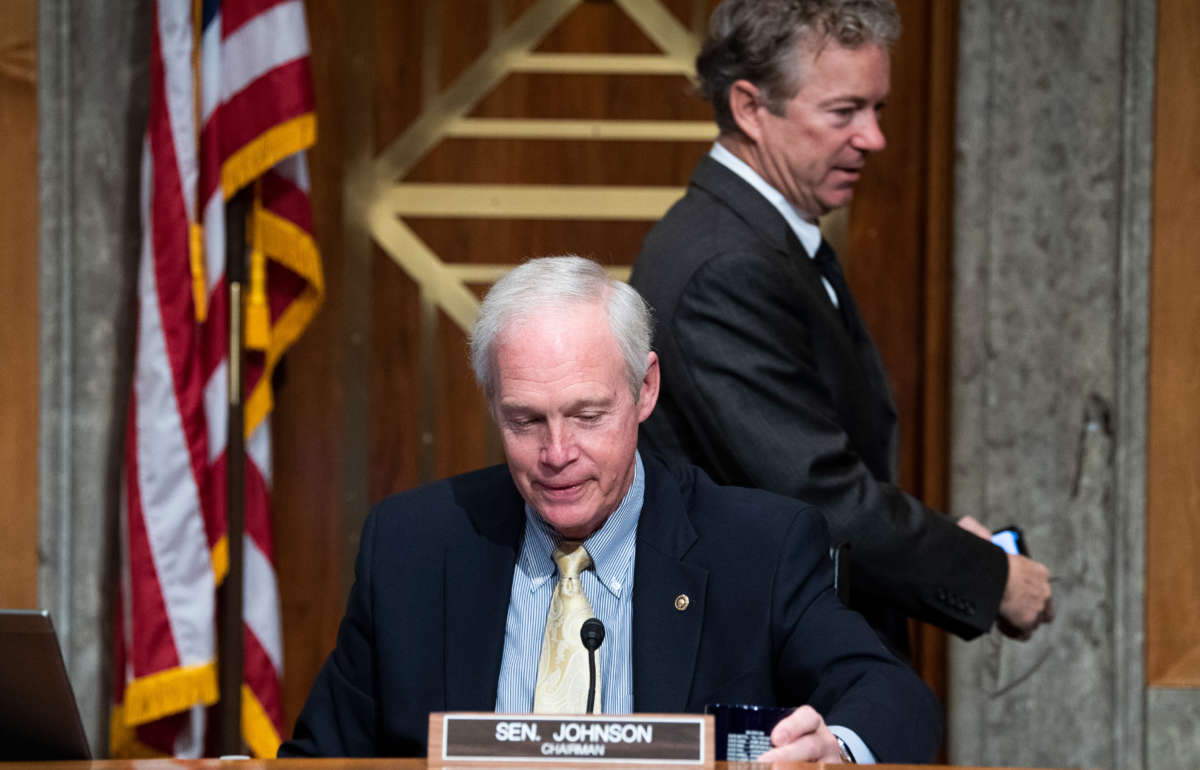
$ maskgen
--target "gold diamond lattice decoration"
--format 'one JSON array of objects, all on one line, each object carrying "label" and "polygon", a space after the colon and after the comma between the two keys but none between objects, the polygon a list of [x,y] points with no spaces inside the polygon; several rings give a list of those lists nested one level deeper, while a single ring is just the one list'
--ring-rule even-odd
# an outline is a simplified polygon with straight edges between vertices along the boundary
[{"label": "gold diamond lattice decoration", "polygon": [[[424,301],[440,309],[464,331],[471,329],[479,303],[466,284],[493,281],[515,265],[448,265],[406,225],[404,217],[548,219],[658,220],[683,192],[682,188],[584,185],[461,184],[410,183],[402,181],[415,165],[445,137],[614,141],[627,140],[702,141],[715,139],[716,127],[707,121],[573,120],[468,118],[469,113],[510,73],[676,74],[691,77],[700,39],[657,0],[614,0],[616,4],[663,53],[658,55],[537,53],[532,49],[584,0],[538,0],[507,26],[494,29],[489,46],[450,86],[426,99],[423,111],[404,133],[373,160],[366,223],[373,238],[420,287]],[[612,268],[616,277],[627,278],[629,267]],[[426,73],[426,84],[436,81]]]}]

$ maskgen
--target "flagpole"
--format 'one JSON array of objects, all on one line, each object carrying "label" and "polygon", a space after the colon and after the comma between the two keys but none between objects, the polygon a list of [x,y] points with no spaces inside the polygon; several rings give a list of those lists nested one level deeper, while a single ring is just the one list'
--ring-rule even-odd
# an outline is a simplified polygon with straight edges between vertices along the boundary
[{"label": "flagpole", "polygon": [[234,195],[226,205],[225,220],[226,280],[229,294],[228,385],[228,411],[226,457],[226,489],[228,570],[219,592],[218,656],[219,670],[219,752],[223,755],[238,755],[246,753],[241,726],[243,667],[243,588],[245,493],[244,382],[243,358],[244,322],[243,288],[246,278],[246,222],[252,186],[247,186]]}]

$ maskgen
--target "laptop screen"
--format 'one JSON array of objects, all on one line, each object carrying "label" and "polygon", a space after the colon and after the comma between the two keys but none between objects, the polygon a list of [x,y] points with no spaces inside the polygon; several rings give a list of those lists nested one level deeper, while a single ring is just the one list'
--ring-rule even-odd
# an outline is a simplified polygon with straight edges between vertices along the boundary
[{"label": "laptop screen", "polygon": [[0,609],[0,760],[54,760],[91,759],[90,750],[48,610],[10,610]]}]

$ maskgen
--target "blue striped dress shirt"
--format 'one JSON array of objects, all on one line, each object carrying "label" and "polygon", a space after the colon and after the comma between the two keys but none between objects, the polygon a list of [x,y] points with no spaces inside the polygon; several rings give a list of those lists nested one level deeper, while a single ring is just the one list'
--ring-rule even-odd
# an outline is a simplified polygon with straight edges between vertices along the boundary
[{"label": "blue striped dress shirt", "polygon": [[[636,532],[644,495],[644,471],[640,455],[635,455],[635,477],[622,502],[604,524],[583,543],[595,566],[580,574],[582,587],[596,617],[603,622],[607,634],[597,654],[597,674],[601,679],[602,711],[607,714],[631,713],[633,706],[631,660],[631,622]],[[556,582],[556,568],[551,556],[561,537],[527,503],[525,507],[526,525],[519,557],[514,570],[496,704],[497,713],[532,713],[537,674],[547,614]]]}]

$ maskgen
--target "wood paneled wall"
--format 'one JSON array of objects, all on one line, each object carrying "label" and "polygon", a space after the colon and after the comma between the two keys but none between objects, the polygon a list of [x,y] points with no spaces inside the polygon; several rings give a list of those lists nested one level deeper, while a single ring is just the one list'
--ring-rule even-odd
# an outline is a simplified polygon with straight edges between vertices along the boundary
[{"label": "wood paneled wall", "polygon": [[[413,257],[429,251],[478,298],[495,274],[494,268],[531,256],[575,251],[614,266],[629,265],[658,214],[634,211],[625,218],[596,218],[595,213],[503,216],[447,214],[370,216],[373,190],[382,184],[521,185],[620,186],[629,190],[682,188],[715,133],[674,141],[640,139],[609,141],[453,134],[434,140],[395,178],[371,178],[432,114],[444,116],[464,79],[481,77],[476,66],[524,13],[555,5],[545,0],[463,0],[342,3],[338,0],[308,0],[320,135],[311,159],[316,227],[326,264],[328,303],[288,358],[274,418],[276,544],[284,616],[286,717],[293,721],[323,659],[334,643],[366,503],[429,479],[468,470],[500,458],[466,360],[466,337],[446,296],[455,289],[411,267]],[[901,412],[903,483],[936,505],[945,500],[945,363],[954,28],[948,5],[927,0],[901,0],[905,33],[893,59],[893,94],[885,120],[890,147],[871,161],[850,217],[847,273],[893,377]],[[543,72],[534,67],[506,73],[470,106],[464,117],[554,120],[654,120],[697,124],[710,122],[710,112],[681,73]],[[537,41],[533,52],[656,55],[665,49],[629,18],[622,4],[669,13],[668,27],[696,34],[716,0],[644,0],[640,2],[581,2]],[[412,233],[405,246],[374,242],[368,232],[382,220],[390,228],[398,221]],[[944,663],[937,646],[923,642],[922,670],[939,687]]]},{"label": "wood paneled wall", "polygon": [[0,5],[0,173],[4,177],[6,190],[0,210],[0,313],[3,317],[0,351],[5,373],[0,378],[0,488],[5,491],[0,510],[0,607],[33,607],[37,606],[38,362],[37,94],[36,81],[36,0],[8,0]]},{"label": "wood paneled wall", "polygon": [[[892,55],[891,90],[882,124],[889,145],[869,162],[850,209],[846,274],[866,323],[880,349],[896,399],[900,428],[900,486],[937,510],[946,511],[948,485],[950,293],[957,32],[956,4],[919,0],[897,0],[904,31]],[[934,626],[912,622],[914,666],[945,703],[945,634]]]},{"label": "wood paneled wall", "polygon": [[1200,303],[1196,298],[1200,274],[1194,221],[1200,206],[1200,98],[1194,81],[1200,68],[1200,5],[1190,0],[1160,0],[1158,12],[1152,262],[1147,489],[1146,680],[1152,687],[1200,687],[1200,472]]}]

